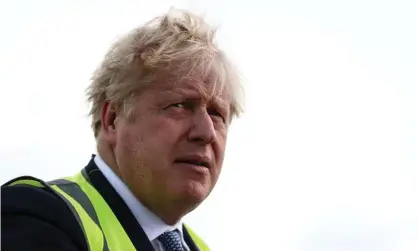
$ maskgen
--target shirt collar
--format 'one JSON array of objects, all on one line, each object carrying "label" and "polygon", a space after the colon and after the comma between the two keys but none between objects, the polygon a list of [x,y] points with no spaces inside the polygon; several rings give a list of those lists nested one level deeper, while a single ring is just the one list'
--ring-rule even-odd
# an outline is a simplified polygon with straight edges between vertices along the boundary
[{"label": "shirt collar", "polygon": [[152,241],[162,234],[167,231],[171,231],[176,229],[180,231],[181,236],[183,239],[183,233],[182,222],[180,221],[176,224],[172,226],[168,225],[156,215],[143,205],[133,194],[126,185],[113,171],[104,161],[98,154],[94,158],[94,162],[103,174],[108,181],[116,191],[126,204],[133,214],[136,219],[139,223],[143,229],[149,240]]}]

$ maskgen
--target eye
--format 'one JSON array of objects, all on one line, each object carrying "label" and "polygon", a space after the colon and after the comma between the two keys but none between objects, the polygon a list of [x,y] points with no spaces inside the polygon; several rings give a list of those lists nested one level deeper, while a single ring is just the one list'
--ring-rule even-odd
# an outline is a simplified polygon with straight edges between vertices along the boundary
[{"label": "eye", "polygon": [[179,110],[192,110],[194,105],[189,102],[180,102],[178,103],[174,103],[168,106],[168,108]]},{"label": "eye", "polygon": [[171,107],[179,108],[183,108],[181,109],[186,108],[186,105],[183,103],[174,103],[176,104],[172,104]]},{"label": "eye", "polygon": [[225,121],[225,119],[222,114],[215,109],[209,109],[208,112],[209,115],[214,116],[221,119],[224,123]]}]

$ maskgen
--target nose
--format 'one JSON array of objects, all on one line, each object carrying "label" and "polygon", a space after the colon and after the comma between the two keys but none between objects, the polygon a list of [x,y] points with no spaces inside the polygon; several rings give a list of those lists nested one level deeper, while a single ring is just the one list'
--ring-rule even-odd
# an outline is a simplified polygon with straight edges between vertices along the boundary
[{"label": "nose", "polygon": [[205,144],[209,144],[210,143],[215,139],[216,133],[213,122],[210,116],[206,110],[201,112],[195,113],[192,119],[192,125],[191,129],[189,133],[189,140],[203,145]]}]

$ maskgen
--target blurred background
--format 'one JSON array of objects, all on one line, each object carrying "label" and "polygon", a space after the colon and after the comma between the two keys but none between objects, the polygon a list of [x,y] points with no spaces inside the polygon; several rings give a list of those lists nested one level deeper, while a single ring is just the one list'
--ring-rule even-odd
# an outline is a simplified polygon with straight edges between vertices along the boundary
[{"label": "blurred background", "polygon": [[243,74],[246,91],[246,113],[230,129],[226,159],[218,185],[208,199],[195,211],[187,216],[187,220],[214,250],[363,251],[418,251],[418,2],[413,0],[362,0],[340,1],[323,0],[191,1],[128,1],[1,0],[0,5],[0,105],[3,115],[0,125],[0,179],[2,183],[20,175],[32,175],[48,180],[73,174],[85,166],[96,149],[84,94],[92,73],[113,41],[120,35],[173,7],[188,9],[204,15],[209,22],[219,26],[218,41]]}]

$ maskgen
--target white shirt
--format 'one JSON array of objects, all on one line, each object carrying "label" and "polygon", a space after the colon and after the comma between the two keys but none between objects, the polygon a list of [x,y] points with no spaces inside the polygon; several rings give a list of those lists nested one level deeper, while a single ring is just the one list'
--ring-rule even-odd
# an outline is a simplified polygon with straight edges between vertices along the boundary
[{"label": "white shirt", "polygon": [[104,161],[99,155],[95,155],[94,161],[97,166],[106,178],[126,204],[129,208],[133,214],[136,219],[139,223],[156,251],[165,251],[164,247],[157,239],[160,235],[167,231],[178,229],[180,233],[182,241],[186,251],[190,251],[188,247],[183,238],[183,233],[182,222],[180,221],[172,227],[168,225],[156,215],[140,203],[126,185],[113,171]]}]

